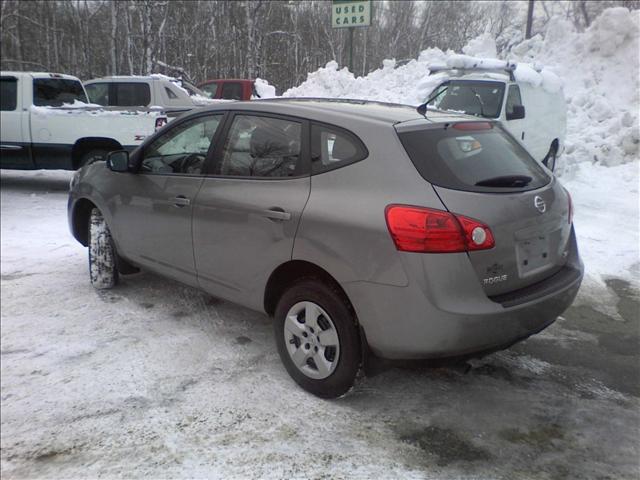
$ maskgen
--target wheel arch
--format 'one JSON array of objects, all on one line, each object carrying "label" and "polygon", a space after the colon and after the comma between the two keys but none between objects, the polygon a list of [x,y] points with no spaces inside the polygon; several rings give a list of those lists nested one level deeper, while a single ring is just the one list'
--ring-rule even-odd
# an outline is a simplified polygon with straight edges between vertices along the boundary
[{"label": "wheel arch", "polygon": [[304,260],[291,260],[282,264],[275,269],[270,276],[265,287],[263,308],[269,316],[273,316],[279,300],[287,288],[296,281],[305,278],[316,278],[326,283],[335,289],[344,299],[349,309],[353,312],[355,317],[355,310],[347,294],[340,284],[329,272],[315,264]]},{"label": "wheel arch", "polygon": [[85,198],[81,198],[75,202],[71,217],[71,228],[74,238],[84,246],[88,247],[88,227],[92,210],[97,207],[93,202]]},{"label": "wheel arch", "polygon": [[123,149],[122,145],[117,141],[111,138],[103,137],[85,137],[77,140],[72,149],[72,155],[71,153],[73,169],[78,169],[83,155],[88,152],[95,149],[103,149],[108,151],[121,150]]}]

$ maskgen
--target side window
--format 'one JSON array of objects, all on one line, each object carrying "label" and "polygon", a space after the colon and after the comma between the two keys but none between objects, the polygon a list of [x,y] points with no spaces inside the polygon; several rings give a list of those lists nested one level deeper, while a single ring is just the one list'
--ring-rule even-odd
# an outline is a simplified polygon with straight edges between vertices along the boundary
[{"label": "side window", "polygon": [[204,92],[208,94],[209,98],[215,98],[218,86],[218,84],[214,82],[202,86],[201,88]]},{"label": "side window", "polygon": [[182,174],[197,175],[201,174],[213,138],[222,118],[221,114],[209,116],[199,117],[182,123],[166,132],[145,149],[140,172],[159,174]]},{"label": "side window", "polygon": [[302,127],[301,123],[285,120],[267,117],[243,115],[236,115],[227,137],[221,160],[216,173],[221,175],[251,177],[288,177],[299,175],[304,168],[301,161],[301,139]]},{"label": "side window", "polygon": [[176,99],[178,98],[176,94],[170,89],[168,87],[164,87],[168,98],[171,99]]},{"label": "side window", "polygon": [[311,131],[311,168],[312,174],[319,173],[346,165],[364,159],[369,154],[362,143],[355,135],[337,128],[313,124]]},{"label": "side window", "polygon": [[238,100],[242,100],[242,84],[235,82],[225,82],[223,84],[221,98],[224,99]]},{"label": "side window", "polygon": [[115,98],[111,105],[118,106],[148,106],[151,100],[149,84],[144,83],[114,83],[115,93]]},{"label": "side window", "polygon": [[513,107],[516,105],[522,105],[521,97],[520,92],[519,86],[515,85],[511,85],[509,88],[508,94],[506,102],[506,106],[505,106],[507,114],[513,114]]},{"label": "side window", "polygon": [[13,78],[1,78],[0,83],[0,111],[12,111],[16,110],[17,102],[17,79]]},{"label": "side window", "polygon": [[104,106],[109,106],[109,83],[96,83],[94,84],[85,85],[85,89],[89,98],[89,102],[97,104]]}]

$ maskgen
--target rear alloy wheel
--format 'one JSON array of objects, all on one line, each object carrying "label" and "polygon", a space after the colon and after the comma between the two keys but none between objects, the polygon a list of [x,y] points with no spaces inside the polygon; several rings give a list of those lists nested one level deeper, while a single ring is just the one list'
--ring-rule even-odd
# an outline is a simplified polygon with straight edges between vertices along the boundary
[{"label": "rear alloy wheel", "polygon": [[543,163],[547,168],[553,172],[555,169],[557,157],[557,149],[553,144],[547,154],[547,155],[543,161]]},{"label": "rear alloy wheel", "polygon": [[275,315],[275,334],[280,356],[289,374],[302,388],[322,398],[334,398],[345,394],[353,385],[361,364],[360,340],[354,317],[341,294],[317,280],[305,280],[295,285],[284,294],[277,307]]},{"label": "rear alloy wheel", "polygon": [[118,282],[118,273],[116,260],[117,256],[113,243],[110,232],[102,214],[96,207],[91,212],[89,227],[89,243],[88,248],[90,280],[93,287],[97,289],[108,289],[114,287]]}]

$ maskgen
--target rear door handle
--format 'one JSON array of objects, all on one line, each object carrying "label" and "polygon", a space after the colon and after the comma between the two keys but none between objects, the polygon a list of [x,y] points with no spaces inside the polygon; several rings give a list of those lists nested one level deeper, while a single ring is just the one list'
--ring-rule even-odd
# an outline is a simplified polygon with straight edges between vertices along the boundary
[{"label": "rear door handle", "polygon": [[176,196],[173,200],[173,204],[177,207],[181,208],[190,205],[190,199],[182,195],[178,195],[180,196]]},{"label": "rear door handle", "polygon": [[283,209],[279,207],[273,207],[264,211],[263,214],[266,217],[274,221],[287,221],[291,219],[291,214]]}]

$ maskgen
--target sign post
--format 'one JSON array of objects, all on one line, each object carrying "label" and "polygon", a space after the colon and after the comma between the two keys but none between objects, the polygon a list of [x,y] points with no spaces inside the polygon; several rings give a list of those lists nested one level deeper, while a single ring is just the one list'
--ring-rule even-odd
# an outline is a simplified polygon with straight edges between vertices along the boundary
[{"label": "sign post", "polygon": [[371,8],[372,10],[371,0],[332,0],[332,28],[349,28],[349,70],[353,72],[353,33],[355,27],[368,27],[371,23]]}]

